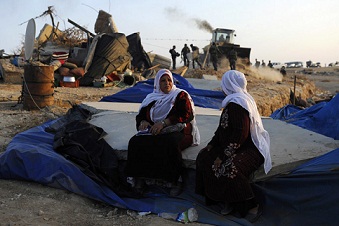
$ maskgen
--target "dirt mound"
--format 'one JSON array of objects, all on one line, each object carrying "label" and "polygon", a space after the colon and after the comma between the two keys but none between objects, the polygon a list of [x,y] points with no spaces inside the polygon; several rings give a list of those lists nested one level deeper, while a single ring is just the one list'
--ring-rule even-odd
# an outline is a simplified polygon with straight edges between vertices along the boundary
[{"label": "dirt mound", "polygon": [[[288,104],[292,104],[290,97],[290,91],[295,91],[297,97],[303,100],[309,106],[316,101],[322,98],[317,96],[321,91],[317,89],[314,82],[306,77],[303,73],[299,72],[296,73],[292,71],[288,72],[286,76],[284,76],[278,71],[267,67],[265,68],[256,68],[242,64],[237,64],[237,69],[245,74],[248,82],[248,91],[257,102],[259,113],[263,116],[269,116],[276,110]],[[211,68],[207,68],[205,69],[189,69],[185,72],[184,77],[189,78],[203,78],[203,75],[211,75],[215,76],[221,81],[222,76],[227,69],[221,68],[216,71]],[[295,85],[295,90],[294,88],[294,79],[296,76]]]}]

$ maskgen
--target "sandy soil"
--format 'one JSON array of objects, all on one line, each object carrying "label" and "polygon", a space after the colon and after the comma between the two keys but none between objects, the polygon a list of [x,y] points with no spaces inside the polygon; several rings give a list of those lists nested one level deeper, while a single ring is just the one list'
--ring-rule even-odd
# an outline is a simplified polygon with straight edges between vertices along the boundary
[{"label": "sandy soil", "polygon": [[[33,182],[10,180],[0,180],[0,225],[151,225],[179,225],[180,223],[160,218],[153,214],[142,216],[135,212],[110,206],[69,192],[44,186]],[[98,101],[104,96],[114,94],[122,89],[117,87],[97,88],[92,87],[68,88],[59,87],[55,89],[55,99],[56,101],[54,105],[37,111],[26,111],[22,109],[22,104],[18,104],[18,98],[21,94],[21,85],[5,84],[0,82],[0,152],[5,151],[7,145],[16,134],[41,124],[51,119],[55,119],[65,114],[72,105],[69,103],[77,104],[83,101]],[[324,68],[322,69],[314,69],[313,74],[303,74],[302,78],[314,82],[319,91],[312,90],[313,95],[320,95],[321,93],[332,94],[338,93],[339,73],[337,70]],[[251,87],[255,88],[266,82],[263,80],[258,81],[252,78]],[[289,70],[288,77],[293,78],[293,73],[300,73],[299,70]],[[282,84],[277,83],[267,82],[273,88]],[[203,225],[198,223],[191,223],[191,225]],[[190,72],[196,75],[199,74],[196,72]],[[270,102],[267,96],[265,101]]]}]

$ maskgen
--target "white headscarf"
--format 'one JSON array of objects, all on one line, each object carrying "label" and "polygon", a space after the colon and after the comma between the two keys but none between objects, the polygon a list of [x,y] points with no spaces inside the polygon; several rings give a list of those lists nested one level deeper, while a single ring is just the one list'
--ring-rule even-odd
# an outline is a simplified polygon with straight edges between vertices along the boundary
[{"label": "white headscarf", "polygon": [[[195,109],[193,101],[190,95],[186,91],[175,86],[172,73],[166,69],[162,69],[157,72],[154,81],[154,89],[152,93],[148,94],[141,104],[139,110],[144,107],[150,104],[151,102],[156,101],[152,107],[150,111],[150,115],[151,119],[154,123],[164,120],[171,110],[174,105],[176,98],[179,93],[183,91],[187,94],[190,101],[194,116],[194,118],[191,122],[192,126],[193,145],[198,145],[200,142],[200,134],[196,124],[195,115]],[[168,75],[173,83],[172,88],[168,94],[161,91],[160,86],[160,80],[163,75]]]},{"label": "white headscarf", "polygon": [[251,95],[247,91],[247,81],[244,74],[235,70],[231,70],[223,74],[222,80],[221,87],[227,96],[222,103],[222,108],[225,108],[228,103],[232,102],[240,105],[249,112],[251,137],[253,142],[263,156],[265,160],[264,165],[265,173],[268,173],[272,167],[270,152],[270,138],[268,132],[264,129],[261,118],[258,111],[255,101]]}]

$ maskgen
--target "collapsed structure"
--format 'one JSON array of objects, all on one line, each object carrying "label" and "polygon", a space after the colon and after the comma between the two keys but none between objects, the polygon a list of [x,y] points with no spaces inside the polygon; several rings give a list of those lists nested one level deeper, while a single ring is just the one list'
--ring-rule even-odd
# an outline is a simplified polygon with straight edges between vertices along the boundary
[{"label": "collapsed structure", "polygon": [[[68,22],[75,26],[62,32],[58,27],[59,24],[54,25],[54,20],[52,19],[53,26],[47,24],[43,27],[34,42],[34,48],[31,59],[25,59],[24,57],[14,56],[11,63],[19,67],[24,65],[28,60],[31,64],[39,63],[39,65],[50,65],[54,67],[54,86],[66,86],[70,87],[87,86],[93,86],[96,81],[105,82],[112,82],[113,78],[121,79],[117,74],[122,74],[127,70],[143,72],[155,65],[157,60],[154,54],[150,55],[143,49],[140,36],[138,32],[126,36],[125,34],[119,32],[113,20],[111,15],[100,9],[94,28],[95,34],[89,31],[68,18]],[[2,74],[5,82],[17,83],[21,83],[22,68],[18,68],[18,79],[13,79],[13,74],[6,74],[8,66],[8,62],[1,62]],[[160,65],[168,69],[170,65],[170,58]],[[42,15],[49,15],[53,18],[51,8]],[[102,78],[108,79],[103,81]]]}]

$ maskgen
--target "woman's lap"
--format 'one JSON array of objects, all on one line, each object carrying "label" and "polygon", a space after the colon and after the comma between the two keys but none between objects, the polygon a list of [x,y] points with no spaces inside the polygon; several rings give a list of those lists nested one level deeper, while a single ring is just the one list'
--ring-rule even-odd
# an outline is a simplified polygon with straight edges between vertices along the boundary
[{"label": "woman's lap", "polygon": [[179,144],[183,137],[183,133],[177,132],[163,135],[151,136],[153,135],[135,136],[130,139],[128,151],[128,158],[126,170],[126,175],[134,177],[140,177],[160,179],[169,180],[167,181],[175,182],[178,178],[181,172],[182,164],[181,151],[180,153]]},{"label": "woman's lap", "polygon": [[250,183],[249,178],[250,174],[254,172],[262,163],[263,159],[260,153],[256,150],[248,149],[239,153],[234,157],[233,162],[235,168],[234,177],[222,176],[216,177],[212,168],[214,161],[218,155],[218,152],[214,150],[202,152],[198,155],[196,165],[197,163],[197,177],[196,192],[199,194],[204,195],[211,199],[216,201],[235,202],[253,198],[254,196]]}]

